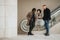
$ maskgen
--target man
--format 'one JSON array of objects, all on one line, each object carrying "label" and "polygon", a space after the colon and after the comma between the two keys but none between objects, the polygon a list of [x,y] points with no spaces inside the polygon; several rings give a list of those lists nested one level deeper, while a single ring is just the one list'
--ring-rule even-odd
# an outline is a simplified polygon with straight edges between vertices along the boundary
[{"label": "man", "polygon": [[27,14],[28,23],[26,23],[30,26],[29,30],[28,35],[33,35],[32,32],[33,28],[35,27],[35,23],[36,17],[35,16],[36,8],[33,8],[32,11]]},{"label": "man", "polygon": [[49,10],[46,5],[41,6],[43,7],[43,12],[44,14],[43,19],[45,23],[45,25],[46,31],[45,36],[49,36],[49,20],[51,20],[50,8]]}]

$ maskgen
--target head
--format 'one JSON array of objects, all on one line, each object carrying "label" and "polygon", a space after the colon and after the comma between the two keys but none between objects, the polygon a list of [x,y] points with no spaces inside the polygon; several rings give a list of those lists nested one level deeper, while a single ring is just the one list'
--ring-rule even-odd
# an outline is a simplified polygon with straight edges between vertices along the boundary
[{"label": "head", "polygon": [[48,7],[46,5],[42,5],[42,8],[45,9]]},{"label": "head", "polygon": [[33,12],[35,13],[36,12],[36,8],[33,8],[32,11]]},{"label": "head", "polygon": [[41,10],[39,9],[37,9],[37,13],[41,13]]}]

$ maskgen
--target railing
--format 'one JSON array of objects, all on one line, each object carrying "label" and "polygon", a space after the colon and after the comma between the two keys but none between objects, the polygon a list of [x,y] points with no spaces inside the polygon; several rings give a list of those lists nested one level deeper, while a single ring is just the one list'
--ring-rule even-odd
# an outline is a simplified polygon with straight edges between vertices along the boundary
[{"label": "railing", "polygon": [[51,23],[53,23],[52,26],[56,24],[57,23],[59,22],[56,22],[59,21],[60,20],[60,18],[59,20],[58,20],[56,20],[56,18],[58,18],[59,14],[60,16],[60,13],[57,12],[60,12],[60,6],[59,6],[51,12],[51,19],[52,17]]},{"label": "railing", "polygon": [[52,15],[51,23],[51,27],[59,22],[60,22],[60,10],[59,10],[57,11],[56,12],[56,13]]},{"label": "railing", "polygon": [[52,11],[51,10],[51,15],[52,15],[59,10],[60,10],[60,4],[59,6]]}]

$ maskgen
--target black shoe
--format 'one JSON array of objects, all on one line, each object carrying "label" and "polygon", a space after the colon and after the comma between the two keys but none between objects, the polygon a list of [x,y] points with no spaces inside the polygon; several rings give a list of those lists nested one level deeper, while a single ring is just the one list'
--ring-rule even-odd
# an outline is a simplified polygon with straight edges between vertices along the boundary
[{"label": "black shoe", "polygon": [[46,33],[43,35],[48,36],[49,36],[49,33]]},{"label": "black shoe", "polygon": [[28,33],[28,35],[34,35],[32,33]]}]

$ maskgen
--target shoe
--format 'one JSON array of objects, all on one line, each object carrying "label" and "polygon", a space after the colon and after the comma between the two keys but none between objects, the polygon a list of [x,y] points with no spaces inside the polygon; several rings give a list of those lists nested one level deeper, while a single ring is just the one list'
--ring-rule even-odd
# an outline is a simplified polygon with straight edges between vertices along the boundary
[{"label": "shoe", "polygon": [[48,36],[49,36],[49,33],[46,33],[43,35]]},{"label": "shoe", "polygon": [[27,34],[29,35],[33,35],[35,34],[29,33]]}]

